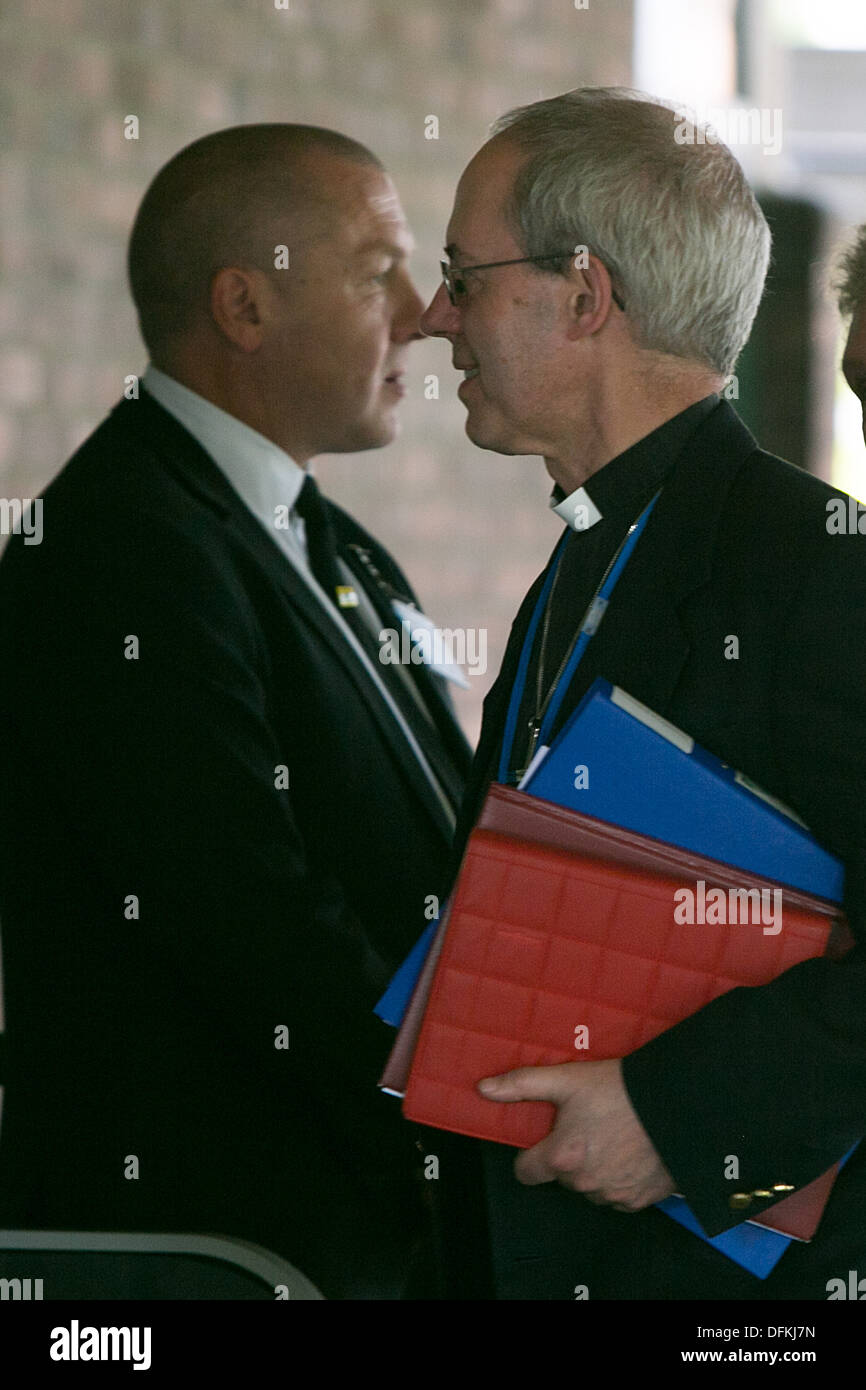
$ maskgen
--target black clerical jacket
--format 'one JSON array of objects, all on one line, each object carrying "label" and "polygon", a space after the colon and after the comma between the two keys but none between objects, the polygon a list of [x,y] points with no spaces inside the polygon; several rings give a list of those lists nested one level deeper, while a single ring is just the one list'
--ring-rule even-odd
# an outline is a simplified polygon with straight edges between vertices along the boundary
[{"label": "black clerical jacket", "polygon": [[[754,1196],[749,1211],[731,1209],[731,1196],[810,1182],[866,1133],[866,614],[866,538],[836,532],[826,504],[835,494],[824,483],[761,451],[729,405],[722,401],[695,430],[666,479],[660,499],[562,705],[554,735],[598,675],[616,683],[795,809],[824,844],[845,860],[848,914],[858,945],[842,964],[819,959],[796,966],[767,987],[734,990],[635,1052],[624,1063],[624,1081],[637,1113],[692,1209],[711,1236],[772,1203]],[[633,1215],[597,1207],[555,1185],[524,1189],[511,1176],[512,1153],[497,1145],[471,1146],[465,1141],[461,1161],[466,1168],[481,1151],[494,1287],[499,1297],[570,1298],[585,1287],[589,1298],[827,1298],[826,1281],[858,1266],[866,1273],[866,1143],[843,1171],[815,1242],[791,1247],[766,1282],[746,1273],[654,1209]],[[505,714],[519,653],[541,583],[539,578],[517,614],[502,670],[486,701],[482,733],[458,836],[460,849],[497,767]]]}]

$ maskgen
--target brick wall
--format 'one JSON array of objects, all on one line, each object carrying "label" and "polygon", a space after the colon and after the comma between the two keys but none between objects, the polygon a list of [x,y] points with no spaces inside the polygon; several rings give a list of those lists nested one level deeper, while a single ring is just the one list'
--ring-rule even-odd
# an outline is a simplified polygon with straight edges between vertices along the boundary
[{"label": "brick wall", "polygon": [[[632,0],[591,0],[584,10],[569,0],[354,0],[264,0],[9,0],[0,23],[5,58],[0,167],[0,496],[29,497],[38,493],[119,396],[124,376],[146,365],[124,279],[125,239],[141,194],[155,171],[184,144],[216,128],[248,121],[293,120],[339,128],[374,148],[394,175],[419,245],[413,268],[422,294],[435,290],[439,251],[457,177],[494,118],[508,107],[583,84],[624,84],[631,76]],[[328,489],[404,559],[428,610],[442,626],[487,627],[489,669],[459,701],[461,716],[473,734],[519,600],[543,563],[557,533],[544,505],[549,484],[539,459],[509,459],[477,450],[463,434],[464,413],[446,345],[430,341],[414,347],[401,438],[386,450],[323,460],[317,471]],[[441,377],[440,399],[424,400],[423,379],[433,371]],[[124,116],[138,116],[139,139],[124,139]],[[425,139],[425,117],[439,118],[439,140]]]}]

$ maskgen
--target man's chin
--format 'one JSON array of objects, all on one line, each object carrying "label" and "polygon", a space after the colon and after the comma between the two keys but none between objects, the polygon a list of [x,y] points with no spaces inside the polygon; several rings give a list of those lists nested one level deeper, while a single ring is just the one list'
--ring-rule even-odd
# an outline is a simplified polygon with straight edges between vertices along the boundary
[{"label": "man's chin", "polygon": [[394,441],[401,432],[402,424],[395,412],[393,417],[380,422],[369,430],[366,443],[357,447],[370,449],[384,447]]},{"label": "man's chin", "polygon": [[393,442],[400,432],[401,423],[396,417],[388,418],[357,425],[352,431],[348,432],[341,442],[321,451],[325,453],[343,453],[360,452],[384,447]]},{"label": "man's chin", "polygon": [[515,455],[525,452],[517,448],[510,442],[502,429],[498,430],[489,423],[486,427],[481,421],[474,419],[470,410],[465,423],[465,431],[468,437],[477,447],[505,455]]}]

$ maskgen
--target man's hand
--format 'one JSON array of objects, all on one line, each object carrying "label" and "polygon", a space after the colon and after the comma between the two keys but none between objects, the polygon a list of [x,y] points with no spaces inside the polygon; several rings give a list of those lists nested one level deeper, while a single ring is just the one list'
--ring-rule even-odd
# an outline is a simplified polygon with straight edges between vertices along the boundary
[{"label": "man's hand", "polygon": [[636,1212],[674,1193],[676,1184],[652,1144],[632,1106],[622,1078],[620,1059],[592,1062],[577,1062],[545,1067],[522,1068],[479,1082],[479,1090],[488,1099],[500,1101],[547,1100],[559,1108],[554,1128],[544,1140],[517,1156],[514,1175],[525,1185],[535,1185],[555,1180],[598,1204],[609,1204],[617,1211]]}]

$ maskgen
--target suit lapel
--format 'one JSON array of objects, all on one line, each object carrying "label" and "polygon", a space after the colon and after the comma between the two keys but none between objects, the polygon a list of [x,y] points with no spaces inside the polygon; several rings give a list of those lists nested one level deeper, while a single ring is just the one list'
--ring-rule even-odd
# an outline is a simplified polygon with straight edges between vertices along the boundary
[{"label": "suit lapel", "polygon": [[270,541],[266,547],[261,544],[261,526],[244,508],[243,514],[232,515],[231,525],[283,593],[301,620],[315,632],[354,684],[359,697],[375,720],[383,739],[401,772],[422,801],[435,823],[449,842],[453,834],[453,824],[444,812],[436,794],[364,662],[359,658],[338,627],[291,564]]},{"label": "suit lapel", "polygon": [[[393,628],[397,619],[393,606],[394,596],[406,599],[420,609],[420,604],[410,584],[394,560],[357,521],[332,501],[328,499],[342,558],[354,572],[385,628]],[[425,663],[408,666],[408,675],[415,684],[439,732],[444,754],[434,739],[437,768],[446,782],[455,789],[458,805],[472,762],[472,749],[455,717],[444,679],[433,673]]]},{"label": "suit lapel", "polygon": [[122,401],[112,414],[120,426],[133,430],[137,439],[149,446],[156,460],[213,509],[284,596],[303,623],[313,631],[335,661],[341,665],[376,724],[400,772],[421,801],[438,829],[449,843],[454,833],[452,824],[370,673],[306,584],[277,546],[264,535],[262,528],[209,455],[177,420],[144,391],[138,401]]},{"label": "suit lapel", "polygon": [[[443,690],[444,684],[441,678],[433,674],[425,663],[407,667],[408,677],[414,684],[433,721],[432,728],[420,712],[411,706],[410,724],[418,737],[418,723],[424,727],[423,741],[424,751],[455,804],[459,805],[465,780],[471,761],[471,750],[450,708]],[[363,532],[366,547],[348,539],[352,534],[351,518],[339,510],[339,527],[337,533],[341,541],[340,556],[348,566],[373,607],[384,629],[394,629],[398,620],[392,604],[391,592],[369,553],[371,538]],[[414,594],[403,584],[400,596],[416,602]],[[390,669],[384,667],[383,680]]]}]

